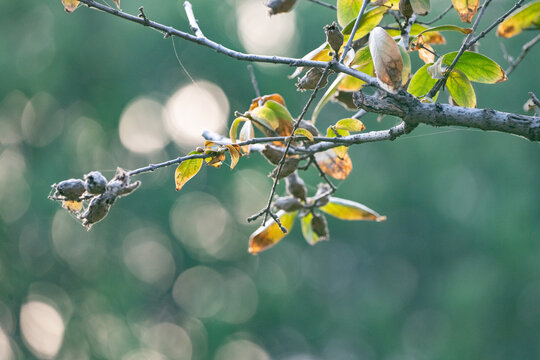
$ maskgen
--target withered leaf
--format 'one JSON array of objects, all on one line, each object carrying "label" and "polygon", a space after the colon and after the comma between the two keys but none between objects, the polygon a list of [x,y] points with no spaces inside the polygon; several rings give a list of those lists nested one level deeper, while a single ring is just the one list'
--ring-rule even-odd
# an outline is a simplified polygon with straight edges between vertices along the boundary
[{"label": "withered leaf", "polygon": [[[273,219],[272,219],[264,225],[258,228],[249,238],[249,243],[248,252],[255,255],[271,247],[280,241],[285,235]],[[282,225],[290,232],[292,228],[296,212],[288,213],[282,210],[276,214]]]},{"label": "withered leaf", "polygon": [[373,59],[375,72],[377,78],[382,87],[391,92],[396,92],[398,88],[402,85],[402,80],[403,60],[398,46],[392,37],[381,27],[377,27],[371,31],[369,42],[369,47]]},{"label": "withered leaf", "polygon": [[315,158],[319,166],[324,173],[335,178],[335,179],[342,180],[346,179],[350,173],[352,169],[352,162],[348,154],[345,154],[344,158],[340,159],[334,150],[335,149],[330,149],[323,152],[317,153],[315,154]]},{"label": "withered leaf", "polygon": [[76,10],[77,6],[78,6],[79,2],[78,0],[62,0],[62,3],[66,12],[70,13]]},{"label": "withered leaf", "polygon": [[458,13],[462,22],[472,23],[471,22],[477,11],[479,3],[479,0],[452,0],[454,7]]}]

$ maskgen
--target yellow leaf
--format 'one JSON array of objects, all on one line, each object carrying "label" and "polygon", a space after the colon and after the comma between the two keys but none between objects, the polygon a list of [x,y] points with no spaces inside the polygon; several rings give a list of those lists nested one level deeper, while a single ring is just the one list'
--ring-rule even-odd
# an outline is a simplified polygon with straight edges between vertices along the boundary
[{"label": "yellow leaf", "polygon": [[365,130],[365,126],[360,120],[353,118],[347,118],[339,120],[335,125],[336,130],[337,129],[346,130],[353,132],[360,132],[364,130]]},{"label": "yellow leaf", "polygon": [[[186,160],[179,164],[175,172],[175,178],[176,190],[178,191],[193,177],[198,173],[203,163],[203,159],[195,158],[197,159],[190,159]],[[199,154],[198,152],[194,151],[188,154],[190,155]]]},{"label": "yellow leaf", "polygon": [[[283,233],[275,221],[272,219],[264,225],[258,228],[249,238],[249,245],[248,252],[255,255],[271,247],[280,241],[287,233]],[[282,210],[280,210],[276,215],[279,219],[281,224],[290,232],[297,212],[288,213]]]},{"label": "yellow leaf", "polygon": [[251,104],[249,109],[250,111],[256,108],[257,107],[264,105],[268,100],[272,100],[284,106],[286,106],[283,97],[279,94],[275,94],[265,95],[254,99]]},{"label": "yellow leaf", "polygon": [[249,121],[250,120],[244,117],[239,117],[235,119],[231,125],[230,131],[229,132],[229,136],[231,140],[232,143],[236,143],[236,141],[238,130],[240,123],[247,121]]},{"label": "yellow leaf", "polygon": [[82,209],[82,205],[83,205],[81,201],[77,201],[65,200],[63,201],[62,202],[62,207],[67,210],[71,212],[80,212]]},{"label": "yellow leaf", "polygon": [[506,38],[512,37],[520,33],[525,29],[531,27],[540,28],[540,1],[535,1],[530,3],[514,13],[506,19],[498,26],[497,33],[498,36]]},{"label": "yellow leaf", "polygon": [[70,13],[76,10],[77,6],[78,6],[79,2],[78,0],[62,0],[62,3],[66,12]]},{"label": "yellow leaf", "polygon": [[392,37],[381,27],[377,27],[370,33],[369,44],[370,51],[373,59],[375,72],[377,78],[382,86],[387,90],[391,92],[396,92],[398,88],[402,85],[402,80],[403,60],[398,46]]},{"label": "yellow leaf", "polygon": [[231,158],[231,164],[230,166],[231,170],[235,167],[238,162],[241,155],[240,150],[239,152],[239,148],[237,145],[236,147],[232,145],[226,145],[229,151]]},{"label": "yellow leaf", "polygon": [[222,163],[225,159],[225,154],[222,152],[218,152],[213,156],[209,158],[206,158],[205,160],[207,164],[214,167],[219,168],[221,167]]},{"label": "yellow leaf", "polygon": [[472,19],[476,13],[479,5],[479,0],[452,0],[452,2],[459,15],[462,22],[471,23]]},{"label": "yellow leaf", "polygon": [[386,220],[386,216],[382,216],[375,211],[359,203],[341,198],[331,197],[329,203],[319,208],[322,211],[337,218],[344,220],[373,220],[378,222]]},{"label": "yellow leaf", "polygon": [[306,129],[302,128],[298,128],[294,133],[295,136],[303,136],[307,137],[310,141],[314,141],[314,139],[313,134]]},{"label": "yellow leaf", "polygon": [[323,152],[317,153],[315,155],[316,162],[324,173],[335,178],[335,179],[342,180],[346,179],[350,173],[352,169],[352,162],[348,154],[345,155],[343,159],[340,159],[334,149],[330,149]]}]

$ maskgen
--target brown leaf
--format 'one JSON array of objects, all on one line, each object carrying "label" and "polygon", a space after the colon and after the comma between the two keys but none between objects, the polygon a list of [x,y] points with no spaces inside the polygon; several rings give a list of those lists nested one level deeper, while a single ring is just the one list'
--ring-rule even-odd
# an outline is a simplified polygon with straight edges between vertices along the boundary
[{"label": "brown leaf", "polygon": [[268,100],[272,100],[277,102],[284,106],[286,106],[284,100],[282,96],[276,93],[274,94],[266,95],[259,97],[256,98],[252,100],[252,103],[249,109],[250,111],[256,108],[257,107],[264,105]]},{"label": "brown leaf", "polygon": [[113,1],[118,9],[120,10],[120,0],[113,0]]},{"label": "brown leaf", "polygon": [[479,0],[452,0],[452,2],[459,15],[462,22],[471,23],[472,19],[476,13],[479,5]]},{"label": "brown leaf", "polygon": [[83,203],[80,201],[65,200],[63,201],[62,202],[62,207],[68,211],[77,213],[81,211],[82,209]]},{"label": "brown leaf", "polygon": [[79,2],[78,0],[62,0],[62,3],[66,12],[70,13],[76,10],[77,6],[78,6]]},{"label": "brown leaf", "polygon": [[377,27],[371,31],[369,42],[369,48],[373,59],[376,77],[384,88],[391,92],[396,92],[398,88],[402,85],[402,80],[403,60],[398,46],[392,37],[381,27]]},{"label": "brown leaf", "polygon": [[[279,173],[279,175],[278,179],[281,179],[288,176],[294,172],[298,168],[299,160],[297,157],[291,157],[286,159]],[[272,172],[270,175],[272,178],[276,178],[278,171],[279,166],[277,166]]]},{"label": "brown leaf", "polygon": [[352,169],[352,162],[348,154],[345,155],[343,159],[339,158],[333,148],[328,150],[315,154],[315,158],[319,166],[324,173],[335,178],[335,179],[342,180],[346,179],[350,173]]},{"label": "brown leaf", "polygon": [[424,43],[423,47],[418,50],[418,54],[421,60],[422,59],[426,64],[430,63],[432,63],[435,61],[435,57],[433,48],[429,45]]},{"label": "brown leaf", "polygon": [[[272,218],[267,224],[260,227],[250,236],[248,252],[255,255],[271,247],[280,241],[286,234],[284,234],[276,223]],[[276,214],[281,223],[289,232],[292,228],[296,212],[288,213],[282,210]]]},{"label": "brown leaf", "polygon": [[240,147],[237,145],[226,145],[229,151],[231,158],[231,163],[230,168],[231,170],[235,167],[239,160],[239,159],[242,155],[240,151]]}]

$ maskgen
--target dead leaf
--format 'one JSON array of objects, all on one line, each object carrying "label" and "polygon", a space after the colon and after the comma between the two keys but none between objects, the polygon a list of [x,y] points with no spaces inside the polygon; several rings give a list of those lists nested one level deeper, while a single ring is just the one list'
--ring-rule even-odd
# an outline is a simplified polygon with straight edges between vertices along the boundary
[{"label": "dead leaf", "polygon": [[371,31],[369,42],[369,48],[373,59],[375,72],[377,78],[383,87],[390,92],[395,93],[402,84],[402,80],[403,60],[398,46],[392,37],[381,27],[377,27]]},{"label": "dead leaf", "polygon": [[471,22],[477,11],[479,3],[479,0],[452,0],[452,2],[459,15],[462,22],[472,23]]},{"label": "dead leaf", "polygon": [[[279,242],[287,233],[283,233],[275,221],[272,219],[264,225],[258,228],[249,238],[249,245],[248,252],[254,255],[268,249]],[[288,213],[282,210],[276,214],[282,225],[290,232],[292,228],[296,212]]]},{"label": "dead leaf", "polygon": [[62,3],[66,12],[70,13],[76,10],[77,6],[78,6],[79,2],[78,0],[62,0]]},{"label": "dead leaf", "polygon": [[315,154],[315,158],[319,166],[324,173],[335,178],[335,179],[342,180],[346,179],[352,170],[352,162],[348,154],[345,154],[344,158],[340,159],[337,155],[333,148],[328,150]]},{"label": "dead leaf", "polygon": [[418,54],[421,60],[422,59],[426,64],[430,63],[433,63],[435,60],[434,49],[429,45],[424,43],[423,47],[418,50]]}]

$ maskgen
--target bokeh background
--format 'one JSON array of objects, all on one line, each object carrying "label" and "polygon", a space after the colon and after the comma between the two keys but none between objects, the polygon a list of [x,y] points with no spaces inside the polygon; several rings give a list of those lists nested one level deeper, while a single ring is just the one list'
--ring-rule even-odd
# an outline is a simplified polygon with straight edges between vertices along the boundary
[{"label": "bokeh background", "polygon": [[[355,166],[350,178],[339,184],[338,196],[363,203],[389,217],[384,223],[344,222],[330,218],[331,241],[311,247],[302,238],[298,224],[280,244],[256,257],[247,253],[247,239],[257,225],[246,223],[246,217],[263,207],[270,188],[270,166],[258,153],[240,161],[235,170],[206,168],[177,194],[174,189],[174,167],[139,176],[144,184],[134,195],[119,200],[108,217],[87,232],[71,215],[47,198],[51,184],[98,169],[110,178],[117,166],[132,169],[178,156],[201,144],[203,128],[225,133],[235,110],[245,111],[254,95],[246,64],[178,39],[165,39],[155,31],[83,7],[71,14],[65,13],[59,1],[3,1],[0,21],[0,359],[204,359],[371,360],[454,359],[540,359],[540,146],[514,136],[463,129],[421,127],[396,141],[357,146],[349,150]],[[193,7],[206,36],[231,48],[257,53],[302,56],[325,40],[322,27],[336,18],[334,11],[300,0],[292,13],[269,18],[260,0],[193,0]],[[504,84],[475,86],[479,106],[520,113],[530,90],[539,93],[538,46]],[[254,65],[262,93],[281,92],[294,116],[298,114],[310,94],[296,92],[288,66]],[[136,14],[140,5],[151,19],[189,31],[181,1],[122,0],[122,10]],[[507,67],[497,38],[492,33],[480,44],[480,51]],[[318,117],[322,128],[349,114],[333,103]],[[510,0],[492,1],[481,29],[513,4]],[[502,42],[514,56],[534,33],[528,32]],[[364,117],[368,130],[387,128],[397,123],[394,118]],[[435,49],[442,53],[456,50],[462,35],[447,33],[448,45]],[[431,18],[447,7],[451,0],[433,0]],[[313,193],[319,177],[312,169],[304,175]],[[454,10],[441,23],[460,24]],[[414,70],[421,65],[416,55],[412,56]]]}]

